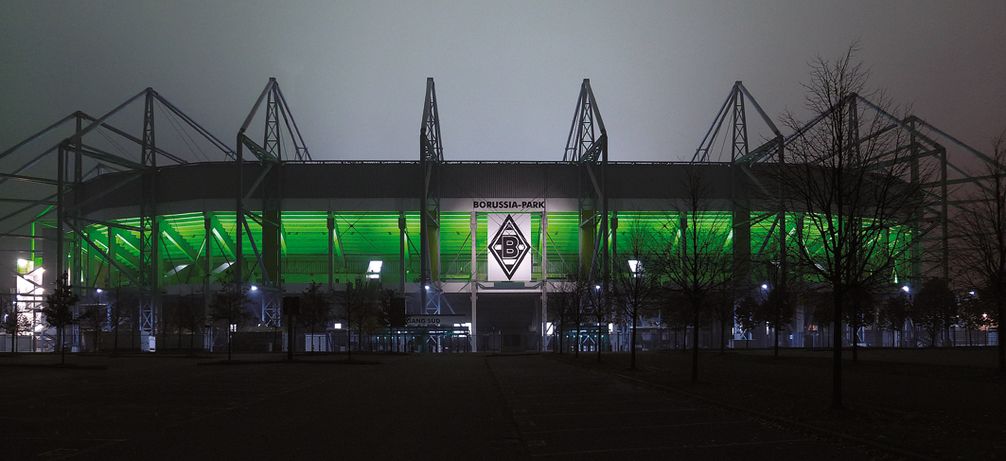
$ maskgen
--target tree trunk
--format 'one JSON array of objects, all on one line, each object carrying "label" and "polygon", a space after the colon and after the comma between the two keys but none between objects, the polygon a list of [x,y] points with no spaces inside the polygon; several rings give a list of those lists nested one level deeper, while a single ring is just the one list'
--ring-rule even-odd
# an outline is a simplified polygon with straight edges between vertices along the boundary
[{"label": "tree trunk", "polygon": [[996,306],[997,312],[998,364],[1000,374],[1006,374],[1006,341],[1004,341],[1004,330],[1003,326],[1006,325],[1006,316],[1004,316],[1004,304],[1000,297],[997,297]]},{"label": "tree trunk", "polygon": [[725,352],[725,348],[726,340],[725,338],[727,330],[726,312],[721,312],[720,321],[720,327],[721,325],[720,334],[720,352],[721,354]]},{"label": "tree trunk", "polygon": [[65,341],[64,334],[65,336],[64,327],[60,327],[58,330],[58,338],[60,347],[61,365],[65,365]]},{"label": "tree trunk", "polygon": [[699,334],[699,309],[697,304],[693,308],[693,325],[692,348],[691,382],[694,383],[698,381],[698,356]]},{"label": "tree trunk", "polygon": [[843,409],[842,395],[842,307],[843,297],[840,289],[836,288],[833,293],[833,302],[834,308],[833,317],[833,369],[832,396],[831,409]]},{"label": "tree trunk", "polygon": [[601,355],[602,333],[602,325],[600,320],[597,325],[596,331],[597,341],[597,362],[601,362]]},{"label": "tree trunk", "polygon": [[632,311],[632,319],[630,343],[630,369],[635,371],[636,367],[636,355],[637,317],[637,313],[634,308]]},{"label": "tree trunk", "polygon": [[779,355],[779,326],[777,321],[776,324],[773,329],[774,329],[774,339],[773,354],[776,359]]},{"label": "tree trunk", "polygon": [[857,301],[852,304],[852,314],[851,318],[852,328],[852,353],[853,363],[858,363],[858,312],[859,310]]}]

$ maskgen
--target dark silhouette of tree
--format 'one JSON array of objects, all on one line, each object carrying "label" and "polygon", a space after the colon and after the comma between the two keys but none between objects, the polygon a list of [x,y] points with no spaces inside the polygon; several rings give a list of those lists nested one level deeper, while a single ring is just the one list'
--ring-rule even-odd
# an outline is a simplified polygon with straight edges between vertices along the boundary
[{"label": "dark silhouette of tree", "polygon": [[230,325],[236,325],[237,327],[252,318],[246,306],[247,300],[247,289],[242,284],[224,283],[219,291],[214,294],[209,306],[209,319],[215,323],[224,323],[224,329],[227,339],[227,359],[232,360],[232,351],[233,333]]},{"label": "dark silhouette of tree", "polygon": [[779,337],[781,332],[789,330],[790,323],[795,315],[795,311],[794,307],[795,303],[792,291],[779,288],[775,288],[770,286],[763,300],[758,304],[754,314],[755,322],[767,324],[773,331],[773,355],[778,358],[779,352]]},{"label": "dark silhouette of tree", "polygon": [[84,330],[88,330],[92,333],[93,351],[96,352],[99,350],[100,333],[108,322],[108,312],[106,306],[101,304],[90,304],[85,306],[78,319]]},{"label": "dark silhouette of tree", "polygon": [[1006,140],[1001,136],[993,141],[992,155],[984,162],[982,174],[987,179],[977,188],[956,221],[961,227],[960,251],[955,255],[965,278],[976,290],[980,300],[989,308],[988,318],[996,325],[999,333],[998,349],[998,371],[1006,375],[1006,342],[1004,336],[1003,322],[1006,317],[1006,144]]},{"label": "dark silhouette of tree", "polygon": [[567,275],[564,282],[559,283],[556,293],[556,304],[550,304],[550,315],[557,324],[558,328],[559,345],[558,349],[561,354],[570,347],[564,342],[568,333],[567,328],[572,322],[577,333],[577,339],[575,345],[575,353],[578,357],[579,345],[579,333],[588,302],[586,299],[594,285],[582,272],[575,272]]},{"label": "dark silhouette of tree", "polygon": [[[300,309],[300,313],[297,319],[298,323],[313,337],[319,329],[324,331],[326,325],[332,318],[332,312],[333,296],[320,283],[312,282],[305,290],[301,296]],[[314,352],[314,341],[312,339],[310,352]]]},{"label": "dark silhouette of tree", "polygon": [[[785,146],[787,168],[778,169],[787,202],[785,209],[803,211],[796,223],[797,258],[801,270],[832,295],[832,350],[832,408],[842,408],[842,360],[844,307],[851,289],[890,286],[894,265],[909,249],[890,246],[888,242],[920,237],[912,228],[925,203],[917,185],[926,183],[929,172],[912,169],[913,154],[898,115],[885,116],[895,111],[881,92],[868,95],[874,101],[868,105],[858,96],[867,88],[868,72],[855,58],[857,48],[854,44],[838,59],[831,61],[819,57],[811,65],[811,78],[806,87],[805,107],[812,122],[805,123],[792,114],[784,116],[784,124],[794,132]],[[920,180],[908,182],[917,172]]]},{"label": "dark silhouette of tree", "polygon": [[[887,299],[881,306],[879,314],[879,322],[878,327],[888,329],[892,331],[892,342],[896,335],[893,333],[901,333],[901,343],[904,343],[904,327],[910,316],[910,304],[907,296],[899,294]],[[897,347],[901,344],[894,342],[892,346]]]},{"label": "dark silhouette of tree", "polygon": [[682,297],[690,310],[693,329],[691,381],[695,383],[698,379],[698,352],[700,320],[712,300],[714,294],[726,288],[732,280],[733,268],[732,254],[728,248],[726,240],[731,226],[729,219],[723,219],[719,213],[706,213],[712,207],[706,202],[710,197],[704,180],[694,166],[685,166],[685,179],[680,185],[683,189],[683,202],[678,209],[682,211],[679,228],[679,240],[668,234],[666,249],[659,265],[662,277],[670,291]]},{"label": "dark silhouette of tree", "polygon": [[31,327],[31,321],[19,311],[17,303],[12,297],[4,299],[4,304],[0,313],[0,329],[11,336],[11,353],[17,353],[17,334],[21,331],[28,331]]},{"label": "dark silhouette of tree", "polygon": [[357,345],[358,351],[362,350],[362,344],[365,332],[373,331],[379,325],[385,325],[387,321],[383,318],[382,305],[382,292],[379,282],[358,279],[353,282],[347,282],[344,294],[344,301],[343,305],[346,319],[349,330],[347,334],[347,360],[352,361],[352,348],[351,339],[353,327],[357,330],[358,340]]},{"label": "dark silhouette of tree", "polygon": [[[628,319],[630,323],[630,370],[636,370],[637,329],[641,315],[655,307],[655,299],[662,291],[662,285],[659,278],[659,257],[649,250],[654,247],[654,236],[649,235],[638,221],[631,226],[627,250],[619,253],[620,259],[615,262],[615,271],[614,298],[624,318]],[[600,350],[600,330],[598,336],[598,345]],[[651,265],[658,269],[649,271]]]},{"label": "dark silhouette of tree", "polygon": [[921,325],[928,335],[930,347],[936,347],[940,332],[945,332],[944,345],[950,346],[949,328],[957,317],[957,303],[955,294],[950,288],[947,280],[939,278],[930,278],[925,281],[914,297],[913,319],[917,325]]},{"label": "dark silhouette of tree", "polygon": [[746,296],[740,300],[735,309],[735,321],[742,331],[746,334],[753,331],[758,324],[757,315],[760,308],[757,300],[751,296]]},{"label": "dark silhouette of tree", "polygon": [[55,290],[50,294],[46,296],[46,301],[41,311],[45,317],[48,324],[57,329],[57,344],[59,348],[61,364],[65,364],[65,327],[72,324],[76,321],[72,310],[79,299],[68,282],[66,275],[58,280]]},{"label": "dark silhouette of tree", "polygon": [[176,332],[177,342],[177,347],[182,348],[181,343],[183,332],[189,331],[189,341],[188,354],[194,353],[194,338],[203,325],[205,315],[203,311],[200,298],[190,294],[190,295],[177,297],[172,304],[172,310],[170,318],[170,323]]}]

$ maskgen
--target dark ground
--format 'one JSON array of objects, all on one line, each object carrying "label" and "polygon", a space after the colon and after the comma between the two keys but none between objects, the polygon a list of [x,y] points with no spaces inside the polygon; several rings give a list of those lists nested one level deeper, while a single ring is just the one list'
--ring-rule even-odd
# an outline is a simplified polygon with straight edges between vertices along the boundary
[{"label": "dark ground", "polygon": [[[363,355],[358,358],[381,363],[358,365],[332,364],[340,356],[305,357],[301,363],[265,363],[281,356],[237,356],[242,361],[260,361],[233,366],[214,365],[222,356],[199,359],[149,355],[68,357],[68,362],[82,368],[63,369],[31,366],[58,361],[58,357],[37,355],[0,356],[0,459],[424,459],[511,459],[515,458],[622,459],[897,459],[890,452],[839,438],[803,424],[821,419],[860,423],[857,409],[836,416],[825,410],[813,391],[792,392],[793,386],[815,385],[813,379],[786,384],[772,373],[817,376],[826,360],[811,356],[780,359],[749,354],[708,355],[703,383],[695,387],[681,381],[685,353],[641,354],[643,371],[627,373],[625,354],[606,355],[600,367],[589,354],[577,360],[552,354],[523,356],[451,355]],[[936,383],[935,390],[956,388],[955,376],[937,376],[922,382],[910,369],[890,373],[861,364],[867,371],[850,373],[883,378],[916,389]],[[982,377],[965,374],[964,381],[979,385],[958,390],[967,393],[999,390],[985,400],[1003,401],[1002,380],[985,385]],[[767,405],[774,415],[790,415],[799,407],[809,418],[793,424],[752,415],[748,410],[764,411]],[[870,386],[853,376],[849,386],[867,386],[863,392],[891,399],[881,386]],[[746,386],[751,390],[724,399],[720,393]],[[958,402],[972,406],[980,397],[970,394]],[[913,428],[917,417],[903,415],[904,427]],[[1002,411],[992,403],[969,411]],[[717,396],[712,404],[688,395]],[[744,411],[723,407],[745,401]],[[943,452],[920,451],[938,458]],[[779,399],[794,401],[780,407]]]}]

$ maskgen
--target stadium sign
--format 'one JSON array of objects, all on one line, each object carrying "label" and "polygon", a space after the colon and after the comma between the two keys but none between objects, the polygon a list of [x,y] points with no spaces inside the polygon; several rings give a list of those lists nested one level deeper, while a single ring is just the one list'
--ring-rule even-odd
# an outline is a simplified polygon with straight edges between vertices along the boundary
[{"label": "stadium sign", "polygon": [[531,233],[531,215],[527,213],[494,213],[488,215],[487,250],[489,254],[488,275],[488,281],[531,281],[532,265],[531,245],[529,237]]},{"label": "stadium sign", "polygon": [[472,209],[476,211],[504,211],[508,210],[531,211],[543,211],[545,207],[545,200],[529,200],[499,199],[489,199],[487,200],[472,200]]}]

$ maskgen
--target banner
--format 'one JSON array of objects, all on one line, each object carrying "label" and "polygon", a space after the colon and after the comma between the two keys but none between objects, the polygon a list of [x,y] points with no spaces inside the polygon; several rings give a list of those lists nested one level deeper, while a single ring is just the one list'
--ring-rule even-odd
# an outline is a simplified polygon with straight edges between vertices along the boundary
[{"label": "banner", "polygon": [[488,259],[488,281],[530,281],[532,273],[531,218],[530,213],[489,213],[488,218],[487,249],[489,254]]}]

